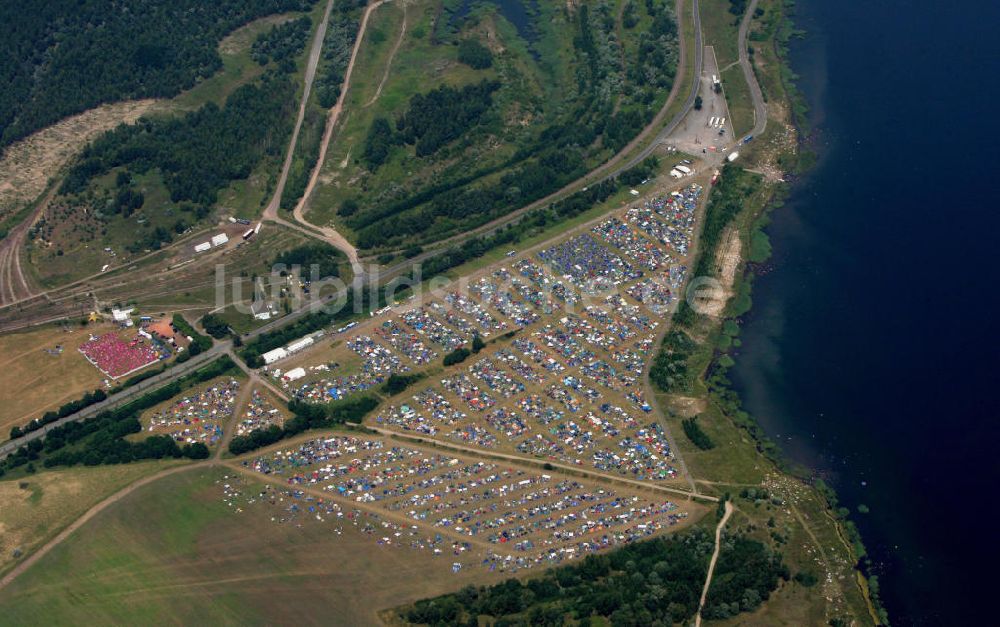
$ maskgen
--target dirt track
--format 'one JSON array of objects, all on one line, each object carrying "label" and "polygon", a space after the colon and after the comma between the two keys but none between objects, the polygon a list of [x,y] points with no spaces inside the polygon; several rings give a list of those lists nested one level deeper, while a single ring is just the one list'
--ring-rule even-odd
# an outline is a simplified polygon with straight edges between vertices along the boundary
[{"label": "dirt track", "polygon": [[715,547],[710,562],[706,579],[701,596],[698,610],[695,620],[695,627],[700,627],[702,618],[701,613],[704,607],[711,582],[715,566],[720,552],[721,538],[721,533],[726,523],[730,517],[733,511],[733,507],[731,501],[726,501],[725,504],[724,514],[717,527],[715,533]]},{"label": "dirt track", "polygon": [[197,468],[203,468],[213,464],[214,462],[205,461],[192,464],[170,468],[145,477],[109,496],[92,507],[80,517],[13,569],[0,580],[0,591],[15,580],[19,576],[95,516],[137,489],[167,476]]},{"label": "dirt track", "polygon": [[275,192],[261,219],[278,223],[313,237],[323,239],[344,253],[348,257],[356,281],[363,281],[364,271],[359,261],[356,248],[334,229],[311,224],[305,219],[303,210],[314,190],[327,152],[334,128],[341,112],[357,56],[372,11],[388,0],[378,0],[366,7],[346,71],[342,89],[337,101],[329,111],[317,161],[305,190],[293,211],[295,223],[287,221],[278,214],[278,210],[291,165],[321,51],[331,10],[334,0],[328,0],[322,23],[317,31],[307,64],[300,110]]},{"label": "dirt track", "polygon": [[[324,164],[333,132],[343,108],[357,56],[365,34],[370,16],[374,10],[388,0],[378,0],[366,7],[345,73],[342,87],[337,101],[329,112],[317,160],[309,179],[306,189],[293,210],[294,219],[299,223],[321,232],[331,244],[346,254],[351,265],[355,277],[363,277],[364,271],[359,261],[357,249],[341,234],[331,227],[320,227],[309,222],[304,215],[306,205],[310,200],[318,181],[320,172]],[[272,201],[274,208],[273,217],[277,217],[277,204]],[[289,151],[289,158],[286,164],[286,174],[294,142],[293,137],[293,145]],[[319,50],[313,50],[317,55]],[[267,211],[272,211],[270,205]],[[269,217],[266,212],[265,217]]]},{"label": "dirt track", "polygon": [[404,39],[407,27],[406,10],[405,2],[402,6],[404,14],[399,34],[386,62],[386,66],[384,70],[383,75],[372,98],[365,104],[365,108],[375,103],[380,96],[383,88],[389,77],[393,59],[396,55]]}]

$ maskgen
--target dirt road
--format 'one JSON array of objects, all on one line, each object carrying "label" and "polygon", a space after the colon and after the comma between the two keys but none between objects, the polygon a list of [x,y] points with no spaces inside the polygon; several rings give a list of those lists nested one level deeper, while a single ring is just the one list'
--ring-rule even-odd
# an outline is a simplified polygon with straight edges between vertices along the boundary
[{"label": "dirt road", "polygon": [[[341,234],[331,227],[320,227],[309,222],[305,216],[305,209],[313,194],[328,151],[333,132],[342,111],[344,102],[348,91],[357,56],[365,34],[371,13],[388,0],[378,0],[367,6],[362,17],[359,29],[345,73],[339,97],[333,107],[329,110],[326,125],[317,160],[309,179],[306,189],[293,210],[294,219],[298,222],[322,233],[328,242],[343,252],[347,256],[356,279],[364,276],[364,270],[359,261],[357,249]],[[272,215],[277,217],[277,205],[273,200],[274,209]],[[290,156],[294,145],[289,150],[289,157],[285,167],[290,166]],[[272,211],[270,205],[267,211]]]},{"label": "dirt road", "polygon": [[393,59],[396,55],[404,39],[406,33],[407,25],[406,4],[402,4],[403,14],[403,18],[399,34],[387,60],[383,75],[375,92],[370,100],[365,105],[365,107],[370,106],[376,102],[380,96],[383,88],[389,77]]},{"label": "dirt road", "polygon": [[[557,191],[501,217],[480,226],[435,242],[434,248],[403,262],[408,266],[438,255],[449,247],[476,236],[489,234],[517,220],[525,213],[546,205],[564,196],[588,186],[610,179],[640,163],[662,144],[663,144],[692,108],[697,94],[703,59],[703,51],[698,0],[692,0],[695,41],[695,53],[692,86],[683,107],[666,125],[660,128],[668,110],[680,92],[680,80],[675,80],[670,93],[660,110],[651,122],[624,148],[610,159],[579,179],[568,184]],[[680,58],[677,66],[683,70],[686,61],[686,45],[683,28],[678,28]],[[681,22],[684,0],[677,0],[677,22]],[[645,147],[638,153],[623,163],[627,156],[645,142]]]},{"label": "dirt road", "polygon": [[715,547],[710,562],[695,621],[695,627],[700,627],[702,619],[701,613],[704,607],[714,571],[720,553],[721,539],[721,533],[726,523],[730,517],[733,511],[733,507],[731,501],[726,501],[724,507],[724,514],[717,527],[715,533]]},{"label": "dirt road", "polygon": [[660,485],[647,481],[641,481],[590,470],[584,467],[565,464],[549,460],[542,460],[494,451],[485,451],[481,449],[443,441],[424,436],[419,437],[384,428],[367,425],[362,426],[381,435],[398,440],[410,441],[415,443],[424,445],[431,444],[436,447],[457,451],[480,457],[498,458],[533,466],[543,463],[549,463],[553,468],[571,472],[595,480],[618,482],[640,487],[649,490],[681,495],[690,499],[696,498],[714,502],[718,501],[717,497],[695,494],[683,489]]},{"label": "dirt road", "polygon": [[10,231],[0,242],[0,305],[12,304],[20,300],[31,298],[34,294],[23,272],[20,255],[28,232],[42,214],[54,196],[57,189],[54,185],[37,204],[28,217]]},{"label": "dirt road", "polygon": [[2,590],[48,553],[103,510],[117,502],[137,489],[164,477],[198,468],[204,468],[215,462],[203,461],[195,463],[166,469],[138,480],[106,498],[90,508],[80,517],[18,565],[0,580],[0,590]]}]

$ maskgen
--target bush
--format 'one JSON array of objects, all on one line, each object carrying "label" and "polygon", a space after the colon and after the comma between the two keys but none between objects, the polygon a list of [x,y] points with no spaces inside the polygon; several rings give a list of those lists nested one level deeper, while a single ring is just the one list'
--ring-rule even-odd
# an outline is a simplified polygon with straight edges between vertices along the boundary
[{"label": "bush", "polygon": [[447,354],[443,359],[444,366],[451,366],[465,361],[471,354],[470,350],[463,347],[460,347]]},{"label": "bush", "polygon": [[492,53],[488,48],[481,44],[478,40],[468,38],[463,40],[459,43],[458,50],[458,60],[474,69],[485,69],[493,66],[493,58]]},{"label": "bush", "polygon": [[393,373],[382,386],[383,393],[391,396],[399,393],[403,391],[413,384],[425,378],[426,374],[417,374],[405,375]]},{"label": "bush", "polygon": [[226,337],[230,334],[231,330],[228,324],[219,316],[215,314],[207,314],[201,318],[200,323],[209,335],[217,339],[222,339]]},{"label": "bush", "polygon": [[173,314],[172,321],[173,326],[183,335],[192,338],[191,343],[188,348],[185,359],[178,358],[178,361],[183,361],[201,353],[211,348],[213,344],[212,339],[207,336],[198,333],[187,321],[180,313]]},{"label": "bush", "polygon": [[701,428],[697,421],[698,416],[682,420],[682,426],[685,434],[693,444],[702,450],[709,450],[715,447],[714,443],[706,433]]}]

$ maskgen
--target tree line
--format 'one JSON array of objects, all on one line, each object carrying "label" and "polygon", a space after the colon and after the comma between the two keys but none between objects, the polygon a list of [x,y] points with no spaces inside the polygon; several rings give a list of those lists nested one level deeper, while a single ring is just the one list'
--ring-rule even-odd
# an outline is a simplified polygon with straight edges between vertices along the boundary
[{"label": "tree line", "polygon": [[443,85],[425,94],[416,94],[410,98],[408,109],[395,121],[395,132],[386,118],[380,117],[374,120],[365,139],[363,158],[370,169],[375,170],[386,161],[393,146],[405,144],[414,146],[417,157],[432,155],[445,145],[459,138],[479,123],[492,105],[492,94],[501,86],[497,81],[484,81],[459,88]]},{"label": "tree line", "polygon": [[45,467],[128,463],[145,459],[160,459],[166,457],[184,457],[201,460],[209,455],[207,447],[200,443],[180,446],[168,436],[151,436],[137,442],[126,441],[126,436],[143,431],[138,416],[145,410],[174,397],[195,385],[237,370],[236,365],[229,357],[224,356],[201,368],[123,405],[82,421],[69,422],[53,428],[42,438],[34,440],[21,447],[0,464],[0,476],[10,470],[40,461]]},{"label": "tree line", "polygon": [[615,177],[590,186],[550,205],[529,211],[518,220],[487,236],[473,237],[423,262],[420,268],[422,279],[429,279],[477,258],[496,248],[512,244],[534,235],[559,222],[576,216],[603,202],[620,189],[622,184],[631,185],[649,177],[658,166],[657,158],[651,157],[641,163]]},{"label": "tree line", "polygon": [[275,258],[272,265],[282,265],[289,270],[295,266],[300,266],[303,280],[312,280],[312,267],[316,266],[319,278],[338,277],[340,273],[339,265],[347,259],[339,250],[324,242],[310,242],[278,254]]},{"label": "tree line", "polygon": [[[554,568],[539,576],[522,581],[512,578],[492,586],[467,586],[458,592],[420,601],[399,611],[399,616],[410,623],[434,625],[473,625],[484,615],[491,625],[523,625],[608,624],[615,626],[688,624],[697,611],[714,543],[707,530],[698,529],[629,544],[602,554],[593,554],[575,563]],[[743,536],[727,539],[721,551],[706,606],[705,617],[727,615],[752,610],[771,593],[788,573],[780,558],[761,543]]]},{"label": "tree line", "polygon": [[337,2],[329,20],[322,50],[322,63],[314,80],[314,86],[320,106],[327,109],[333,106],[339,98],[345,73],[360,25],[361,9],[365,6],[366,0],[352,0],[344,2]]},{"label": "tree line", "polygon": [[223,65],[216,46],[227,33],[255,19],[275,13],[309,9],[316,0],[219,0],[209,3],[193,0],[47,0],[26,6],[19,2],[0,2],[0,85],[0,149],[61,119],[107,102],[150,97],[172,97],[218,71]]}]

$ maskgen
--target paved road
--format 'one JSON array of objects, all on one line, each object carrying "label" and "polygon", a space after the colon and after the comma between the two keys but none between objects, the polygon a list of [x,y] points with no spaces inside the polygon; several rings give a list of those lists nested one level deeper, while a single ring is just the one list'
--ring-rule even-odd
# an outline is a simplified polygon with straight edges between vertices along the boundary
[{"label": "paved road", "polygon": [[766,128],[767,118],[767,111],[762,92],[753,70],[748,51],[748,40],[749,28],[752,22],[754,13],[758,4],[758,0],[751,1],[741,22],[738,35],[739,62],[743,71],[745,79],[748,84],[753,102],[754,110],[754,128],[748,136],[760,136]]}]

